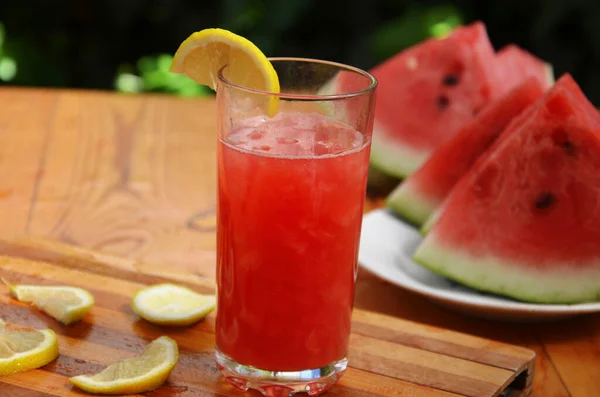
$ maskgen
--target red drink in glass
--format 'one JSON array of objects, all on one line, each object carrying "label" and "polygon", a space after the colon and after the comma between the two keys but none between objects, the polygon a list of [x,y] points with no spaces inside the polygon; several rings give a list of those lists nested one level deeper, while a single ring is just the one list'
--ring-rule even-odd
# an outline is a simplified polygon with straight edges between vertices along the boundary
[{"label": "red drink in glass", "polygon": [[346,357],[350,327],[356,269],[356,261],[364,201],[369,152],[363,135],[341,122],[317,114],[281,113],[274,118],[250,120],[218,143],[219,191],[218,214],[218,254],[219,316],[217,330],[217,343],[221,352],[238,362],[266,370],[295,371],[322,367]]},{"label": "red drink in glass", "polygon": [[279,77],[282,91],[278,96],[279,112],[272,116],[273,94],[232,85],[221,70],[218,92],[219,119],[218,166],[217,282],[218,292],[216,335],[218,366],[228,381],[240,389],[256,388],[267,394],[288,395],[302,390],[316,396],[333,385],[346,368],[356,274],[358,250],[366,187],[373,118],[375,80],[368,73],[343,65],[321,61],[294,59],[277,59],[271,61]]}]

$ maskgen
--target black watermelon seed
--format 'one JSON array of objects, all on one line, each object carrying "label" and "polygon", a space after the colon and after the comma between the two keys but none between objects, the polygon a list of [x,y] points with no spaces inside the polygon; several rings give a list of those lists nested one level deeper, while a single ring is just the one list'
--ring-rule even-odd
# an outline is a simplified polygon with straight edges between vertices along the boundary
[{"label": "black watermelon seed", "polygon": [[448,107],[450,102],[448,97],[443,95],[437,98],[437,106],[442,110],[446,109]]},{"label": "black watermelon seed", "polygon": [[572,142],[567,140],[561,145],[565,150],[568,156],[575,156],[575,147]]},{"label": "black watermelon seed", "polygon": [[442,81],[444,85],[451,86],[458,84],[459,80],[459,79],[458,75],[454,74],[445,75]]},{"label": "black watermelon seed", "polygon": [[554,130],[552,134],[552,138],[555,144],[564,149],[569,156],[576,156],[576,149],[574,144],[568,139],[569,135],[564,129],[559,129]]},{"label": "black watermelon seed", "polygon": [[553,205],[556,201],[556,197],[551,193],[543,193],[536,199],[535,203],[535,207],[538,209],[544,209],[548,208]]}]

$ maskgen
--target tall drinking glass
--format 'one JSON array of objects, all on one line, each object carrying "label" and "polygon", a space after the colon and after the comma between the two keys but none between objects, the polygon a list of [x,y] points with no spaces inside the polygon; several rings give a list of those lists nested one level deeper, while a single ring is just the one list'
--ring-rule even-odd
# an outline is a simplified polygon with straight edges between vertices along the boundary
[{"label": "tall drinking glass", "polygon": [[217,364],[227,380],[240,390],[257,389],[266,395],[289,395],[302,390],[316,396],[331,387],[345,370],[357,267],[357,259],[372,133],[376,79],[366,72],[346,65],[310,59],[276,58],[270,59],[280,79],[281,94],[257,91],[233,84],[227,78],[227,66],[220,71],[217,94],[218,112],[218,240],[217,263],[218,304],[216,326]]}]

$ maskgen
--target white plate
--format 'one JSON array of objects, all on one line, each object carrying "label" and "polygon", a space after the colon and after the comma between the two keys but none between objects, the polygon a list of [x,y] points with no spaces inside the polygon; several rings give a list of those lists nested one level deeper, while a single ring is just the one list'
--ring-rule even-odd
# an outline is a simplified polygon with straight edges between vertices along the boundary
[{"label": "white plate", "polygon": [[521,302],[479,292],[437,275],[413,262],[412,255],[422,238],[414,227],[404,222],[385,209],[379,209],[365,215],[363,222],[359,254],[359,262],[363,267],[382,278],[394,284],[424,296],[436,303],[457,311],[479,317],[516,321],[538,321],[559,319],[587,313],[600,312],[600,302],[577,304],[536,304]]}]

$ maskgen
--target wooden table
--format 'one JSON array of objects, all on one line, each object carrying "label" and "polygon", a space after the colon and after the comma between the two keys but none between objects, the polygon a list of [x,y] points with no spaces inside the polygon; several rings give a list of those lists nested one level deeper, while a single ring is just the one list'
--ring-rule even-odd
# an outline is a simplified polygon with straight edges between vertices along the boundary
[{"label": "wooden table", "polygon": [[[163,96],[127,96],[98,92],[0,88],[0,237],[9,238],[25,235],[45,237],[128,257],[182,273],[192,272],[201,277],[213,279],[215,274],[215,208],[216,202],[215,103],[212,99],[186,100]],[[535,324],[512,324],[480,320],[452,313],[362,271],[357,284],[356,307],[375,311],[528,347],[538,352],[533,397],[600,397],[600,315],[592,315],[555,323]],[[367,202],[367,210],[381,205],[381,200],[374,199]]]}]

